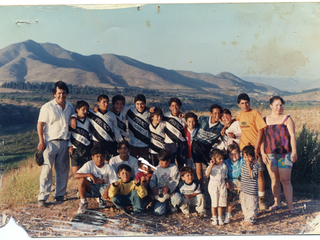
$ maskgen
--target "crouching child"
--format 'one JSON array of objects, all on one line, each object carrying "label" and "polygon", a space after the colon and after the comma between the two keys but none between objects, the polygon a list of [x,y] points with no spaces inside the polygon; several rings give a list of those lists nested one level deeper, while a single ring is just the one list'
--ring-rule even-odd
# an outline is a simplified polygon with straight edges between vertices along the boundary
[{"label": "crouching child", "polygon": [[78,213],[83,213],[88,209],[88,204],[86,198],[87,197],[99,198],[99,208],[107,207],[103,199],[108,199],[108,188],[110,184],[116,182],[118,179],[116,174],[112,167],[108,166],[110,165],[105,162],[106,151],[98,145],[97,145],[92,148],[91,153],[92,160],[87,162],[75,173],[74,178],[79,179],[78,184],[78,189],[80,197],[80,201],[78,211]]},{"label": "crouching child", "polygon": [[207,217],[205,206],[205,200],[204,196],[201,192],[200,185],[198,181],[194,180],[194,176],[192,168],[188,167],[183,167],[180,171],[181,180],[177,188],[176,193],[172,197],[171,201],[173,206],[178,206],[188,219],[189,217],[189,211],[191,206],[195,206],[195,209],[198,213],[199,218]]},{"label": "crouching child", "polygon": [[133,211],[135,215],[141,215],[143,211],[143,207],[141,199],[147,196],[147,191],[143,184],[141,184],[141,181],[131,179],[131,174],[132,172],[131,167],[125,164],[121,164],[118,168],[117,174],[120,179],[112,184],[109,189],[109,196],[116,207],[121,209],[124,212],[127,206],[133,206]]}]

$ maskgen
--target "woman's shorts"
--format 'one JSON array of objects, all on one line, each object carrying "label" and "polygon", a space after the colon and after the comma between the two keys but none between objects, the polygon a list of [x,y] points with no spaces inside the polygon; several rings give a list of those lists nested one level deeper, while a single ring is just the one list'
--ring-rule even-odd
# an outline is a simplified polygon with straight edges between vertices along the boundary
[{"label": "woman's shorts", "polygon": [[291,156],[291,151],[290,153],[284,154],[267,154],[269,160],[267,166],[270,167],[276,167],[284,169],[291,169],[293,164],[292,163],[290,158]]}]

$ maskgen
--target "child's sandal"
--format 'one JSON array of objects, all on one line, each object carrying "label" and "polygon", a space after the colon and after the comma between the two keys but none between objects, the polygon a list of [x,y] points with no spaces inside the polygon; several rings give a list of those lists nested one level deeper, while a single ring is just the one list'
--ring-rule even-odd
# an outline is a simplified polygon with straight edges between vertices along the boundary
[{"label": "child's sandal", "polygon": [[268,210],[273,211],[280,210],[281,208],[281,206],[275,205],[272,206],[268,208],[270,209]]},{"label": "child's sandal", "polygon": [[297,209],[293,209],[289,211],[291,213],[289,214],[295,215],[299,214],[298,210]]}]

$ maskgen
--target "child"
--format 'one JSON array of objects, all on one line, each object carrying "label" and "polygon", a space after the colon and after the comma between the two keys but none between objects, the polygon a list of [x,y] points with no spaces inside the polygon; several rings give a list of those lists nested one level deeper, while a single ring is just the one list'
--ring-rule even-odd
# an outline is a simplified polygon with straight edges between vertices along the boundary
[{"label": "child", "polygon": [[188,167],[183,167],[180,171],[181,180],[177,188],[176,192],[173,196],[171,201],[173,206],[179,206],[183,214],[185,214],[188,219],[189,217],[189,212],[190,206],[195,206],[200,218],[207,217],[205,206],[205,202],[204,195],[201,193],[199,181],[194,180],[192,168]]},{"label": "child", "polygon": [[86,117],[89,108],[89,104],[85,101],[81,100],[82,101],[77,101],[76,106],[76,110],[77,114],[75,114],[77,123],[76,129],[71,129],[71,136],[69,140],[69,149],[68,149],[71,160],[71,167],[73,175],[88,161],[90,160],[91,155],[90,157],[91,140],[89,128],[90,124],[88,119]]},{"label": "child", "polygon": [[135,179],[140,182],[146,188],[148,193],[147,197],[143,198],[142,201],[143,207],[145,207],[151,202],[154,200],[153,194],[151,189],[149,185],[152,174],[151,167],[147,165],[140,162],[141,163],[141,167],[139,169],[140,171],[136,174]]},{"label": "child", "polygon": [[135,105],[127,111],[127,116],[129,131],[129,143],[131,146],[131,155],[136,158],[141,157],[147,159],[149,154],[150,135],[149,128],[149,121],[150,113],[146,107],[146,98],[143,94],[139,94],[135,96],[134,101]]},{"label": "child", "polygon": [[123,95],[119,95],[119,94],[112,97],[112,109],[109,109],[116,115],[117,121],[117,125],[124,140],[127,135],[126,116],[127,112],[130,108],[129,106],[125,106],[125,98]]},{"label": "child", "polygon": [[195,166],[194,162],[192,158],[192,152],[191,147],[193,139],[198,129],[196,126],[197,126],[197,119],[198,119],[197,115],[192,112],[189,112],[185,114],[186,127],[185,127],[184,131],[186,138],[188,146],[186,158],[186,166],[192,168],[194,174],[196,174],[195,170]]},{"label": "child", "polygon": [[166,121],[166,126],[165,133],[166,131],[165,144],[165,148],[171,151],[172,155],[171,159],[172,163],[175,163],[175,159],[177,160],[177,164],[180,170],[186,163],[187,141],[186,141],[184,133],[185,124],[185,120],[182,118],[180,118],[180,111],[182,104],[179,98],[175,97],[171,97],[168,103],[171,112],[164,115],[163,120]]},{"label": "child", "polygon": [[258,170],[259,166],[255,157],[255,150],[253,146],[247,146],[243,148],[242,153],[245,162],[243,163],[242,172],[241,182],[240,197],[241,206],[244,216],[244,220],[241,225],[245,227],[253,225],[257,217],[258,199]]},{"label": "child", "polygon": [[228,194],[227,201],[227,205],[224,224],[225,222],[226,224],[230,222],[231,214],[233,206],[238,202],[239,198],[240,189],[241,181],[240,183],[243,162],[244,162],[243,158],[240,157],[240,151],[239,146],[235,143],[229,145],[227,149],[228,151],[229,158],[228,159],[224,161],[224,163],[227,167],[228,171],[228,179],[229,187],[227,190]]},{"label": "child", "polygon": [[110,184],[118,180],[117,176],[114,170],[109,165],[105,163],[105,150],[98,145],[97,145],[92,148],[91,153],[92,160],[86,163],[78,170],[74,176],[75,179],[79,179],[78,184],[78,189],[80,196],[80,201],[78,211],[78,213],[84,213],[88,207],[86,196],[100,198],[99,207],[103,208],[106,206],[103,200],[108,197],[108,188]]},{"label": "child", "polygon": [[261,116],[259,112],[250,108],[250,99],[248,95],[242,92],[237,99],[238,105],[241,109],[241,110],[236,118],[237,121],[239,121],[241,130],[240,147],[240,151],[246,146],[250,145],[254,146],[255,150],[255,156],[258,161],[259,167],[259,175],[258,179],[259,193],[258,192],[259,198],[259,206],[260,210],[266,210],[265,199],[265,184],[263,172],[265,169],[265,165],[262,160],[259,156],[260,145],[263,132],[267,125]]},{"label": "child", "polygon": [[155,107],[151,113],[150,114],[151,122],[149,126],[150,134],[151,134],[150,147],[149,151],[150,153],[150,162],[153,166],[157,166],[159,163],[158,158],[159,152],[160,150],[165,148],[165,136],[166,136],[165,132],[166,124],[162,119],[163,111],[159,108]]},{"label": "child", "polygon": [[[210,152],[210,156],[211,160],[206,170],[206,174],[208,178],[210,178],[208,185],[208,191],[210,195],[211,200],[212,220],[212,225],[218,225],[216,224],[223,225],[224,223],[222,217],[223,207],[226,207],[227,203],[227,192],[228,184],[227,171],[228,171],[226,166],[223,162],[224,152],[218,149],[212,149]],[[217,207],[218,209],[218,220],[217,217]]]},{"label": "child", "polygon": [[109,195],[116,207],[124,210],[128,206],[133,206],[133,211],[135,215],[141,215],[143,210],[141,199],[147,196],[147,191],[145,187],[140,183],[142,181],[132,180],[131,175],[131,167],[125,164],[122,164],[118,166],[117,174],[120,179],[111,185],[109,189]]},{"label": "child", "polygon": [[119,165],[124,164],[125,164],[131,167],[132,171],[132,176],[130,177],[134,178],[139,171],[138,168],[138,160],[129,154],[130,148],[130,144],[125,140],[121,140],[117,145],[117,152],[120,154],[116,156],[111,158],[109,162],[110,166],[117,172]]},{"label": "child", "polygon": [[[171,156],[172,156],[170,151],[166,149],[162,149],[159,153],[159,164],[153,174],[149,185],[152,190],[156,200],[154,211],[154,215],[163,215],[166,213],[166,209],[169,199],[168,194],[172,196],[179,182],[179,172],[178,168],[175,164],[171,164]],[[171,208],[173,214],[176,210],[176,208]]]},{"label": "child", "polygon": [[89,111],[87,116],[91,124],[90,128],[93,136],[94,144],[101,144],[103,148],[105,148],[110,155],[115,156],[117,155],[116,147],[118,142],[123,139],[120,133],[120,131],[117,125],[117,121],[115,115],[110,111],[108,111],[109,99],[107,95],[102,94],[98,96],[97,101],[98,107],[99,107],[97,112],[90,110]]},{"label": "child", "polygon": [[210,161],[209,152],[212,147],[216,142],[220,136],[220,133],[223,127],[224,126],[220,123],[220,119],[222,111],[222,107],[218,104],[214,104],[210,106],[210,117],[206,116],[201,116],[198,121],[199,125],[199,128],[193,140],[192,145],[192,155],[196,168],[197,177],[200,183],[201,189],[203,192],[204,188],[204,184],[202,164],[203,163],[207,165]]}]

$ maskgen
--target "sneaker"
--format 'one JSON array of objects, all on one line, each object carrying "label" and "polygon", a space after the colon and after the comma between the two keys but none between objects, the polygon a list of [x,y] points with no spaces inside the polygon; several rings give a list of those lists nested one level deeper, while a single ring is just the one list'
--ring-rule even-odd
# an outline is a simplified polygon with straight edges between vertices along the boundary
[{"label": "sneaker", "polygon": [[39,200],[38,203],[38,207],[46,207],[46,204],[44,200]]},{"label": "sneaker", "polygon": [[54,197],[57,202],[63,202],[64,200],[64,196],[58,196]]},{"label": "sneaker", "polygon": [[83,203],[79,202],[81,203],[79,203],[78,214],[83,214],[88,208],[88,203],[87,202]]},{"label": "sneaker", "polygon": [[226,224],[230,223],[230,217],[225,217],[224,223]]},{"label": "sneaker", "polygon": [[99,202],[99,208],[106,208],[107,205],[106,204],[104,200],[102,199],[100,199]]},{"label": "sneaker", "polygon": [[265,202],[265,197],[259,197],[259,210],[266,210],[267,208]]},{"label": "sneaker", "polygon": [[218,221],[220,226],[224,225],[224,222],[222,218],[218,218]]},{"label": "sneaker", "polygon": [[79,200],[80,199],[80,195],[78,191],[77,190],[76,196]]},{"label": "sneaker", "polygon": [[216,226],[218,224],[217,219],[218,218],[211,218],[212,222],[212,225]]},{"label": "sneaker", "polygon": [[177,212],[178,210],[176,207],[172,206],[170,208],[170,213],[173,214]]}]

